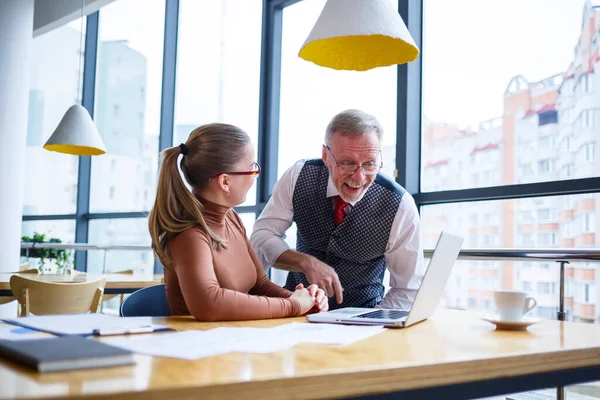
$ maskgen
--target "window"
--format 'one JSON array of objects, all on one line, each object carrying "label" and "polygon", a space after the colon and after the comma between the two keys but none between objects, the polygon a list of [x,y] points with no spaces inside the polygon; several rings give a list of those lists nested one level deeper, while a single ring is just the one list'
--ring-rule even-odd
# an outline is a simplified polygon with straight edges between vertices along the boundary
[{"label": "window", "polygon": [[[101,246],[116,245],[143,245],[150,246],[151,241],[147,226],[147,219],[143,218],[129,219],[123,218],[121,219],[99,219],[90,221],[88,243]],[[94,273],[102,273],[117,272],[122,270],[133,269],[135,273],[148,274],[153,274],[154,259],[152,251],[149,249],[144,251],[134,250],[108,250],[105,255],[103,251],[88,251],[87,260],[87,271]]]},{"label": "window", "polygon": [[41,220],[39,221],[23,221],[22,226],[22,236],[32,236],[36,233],[45,234],[47,239],[52,238],[60,239],[64,243],[73,243],[75,238],[75,220]]},{"label": "window", "polygon": [[[396,66],[384,67],[362,72],[352,71],[341,71],[320,67],[298,57],[298,52],[323,8],[325,0],[300,1],[283,9],[282,35],[281,99],[280,104],[278,177],[282,175],[299,158],[320,158],[325,131],[328,123],[337,113],[346,109],[358,109],[374,115],[380,122],[385,132],[382,149],[384,166],[382,172],[390,176],[394,176],[395,162],[397,86],[397,70]],[[443,178],[440,173],[437,179],[452,180]],[[450,170],[447,176],[453,176]]]},{"label": "window", "polygon": [[[478,234],[480,241],[473,241],[469,244],[474,247],[492,247],[515,248],[522,246],[543,245],[547,247],[579,247],[573,242],[560,242],[570,238],[563,237],[560,230],[553,231],[556,226],[540,227],[551,231],[536,231],[536,224],[532,224],[528,217],[530,212],[537,217],[540,211],[542,216],[547,215],[549,210],[550,217],[554,218],[565,210],[569,210],[572,204],[581,204],[584,199],[594,199],[593,204],[600,204],[600,194],[584,194],[565,196],[552,196],[541,198],[528,198],[509,200],[500,200],[472,202],[458,202],[449,204],[427,205],[421,207],[421,212],[423,247],[428,248],[434,248],[440,231],[445,230],[452,231],[464,237],[471,237],[470,231],[479,227],[468,217],[476,213],[481,214],[492,214],[497,221],[499,232],[503,232],[500,240],[498,235]],[[578,216],[570,215],[559,221],[556,225],[562,225],[577,220]],[[599,246],[600,242],[594,237],[593,242],[585,243],[590,246]],[[595,233],[595,225],[591,223],[590,228]],[[462,219],[462,223],[458,223],[458,219]],[[492,236],[499,239],[492,240]],[[505,263],[498,263],[499,266]]]},{"label": "window", "polygon": [[581,231],[584,233],[594,233],[595,231],[595,213],[585,213],[580,216],[581,220]]},{"label": "window", "polygon": [[543,159],[545,160],[540,160],[538,163],[538,173],[541,173],[539,174],[554,172],[555,160],[553,159]]},{"label": "window", "polygon": [[477,303],[476,299],[470,298],[468,300],[468,308],[473,309],[477,307]]},{"label": "window", "polygon": [[546,209],[539,209],[538,212],[538,221],[542,222],[546,221],[550,221],[555,219],[555,214],[554,210],[545,208]]},{"label": "window", "polygon": [[580,150],[580,159],[581,159],[586,162],[594,162],[595,160],[595,142],[591,142],[583,145]]},{"label": "window", "polygon": [[534,245],[533,238],[532,234],[521,234],[521,245],[526,246],[530,246]]},{"label": "window", "polygon": [[575,293],[574,300],[578,303],[596,303],[596,285],[593,283],[575,282]]},{"label": "window", "polygon": [[522,284],[522,290],[528,292],[530,292],[532,289],[532,285],[530,281],[523,281]]},{"label": "window", "polygon": [[581,115],[581,121],[583,130],[584,129],[588,129],[593,128],[594,124],[593,117],[593,111],[588,109],[589,110],[584,110]]},{"label": "window", "polygon": [[[575,157],[576,149],[570,149],[567,142],[565,151],[557,154],[555,161],[535,150],[552,150],[563,137],[580,133],[574,127],[571,115],[587,107],[597,107],[588,97],[573,96],[570,86],[588,69],[591,55],[590,32],[595,31],[593,16],[583,18],[585,0],[576,0],[563,7],[545,7],[544,0],[529,0],[516,13],[513,4],[503,3],[494,8],[496,18],[490,19],[484,4],[469,0],[446,2],[442,0],[425,0],[423,5],[422,87],[421,190],[427,192],[537,182],[554,179],[543,175],[554,173]],[[426,166],[435,160],[439,153],[447,154],[450,179],[425,176]],[[494,152],[499,154],[497,170],[503,172],[500,180],[473,179],[493,162],[487,155]],[[597,73],[582,76],[576,87],[589,93]],[[593,130],[593,136],[598,137],[598,129],[594,124],[593,115],[597,110],[587,110],[584,117],[584,128]],[[544,41],[524,40],[529,32],[538,30],[550,34]],[[561,179],[576,179],[589,176],[589,172],[576,170],[559,175]],[[470,168],[457,168],[455,160],[473,158]],[[573,55],[572,49],[578,45],[589,56]],[[447,60],[454,58],[457,50],[464,56],[448,67]],[[503,23],[506,19],[512,21],[510,32],[506,33]],[[548,33],[547,26],[560,26],[562,31]],[[447,20],[457,21],[451,30],[444,27]],[[595,169],[593,176],[600,176],[600,169]],[[559,48],[550,48],[547,43],[553,43]],[[448,42],[457,44],[448,48]],[[475,47],[479,51],[469,53]],[[543,8],[543,17],[538,13]]]},{"label": "window", "polygon": [[555,245],[556,243],[556,234],[554,233],[540,233],[542,234],[538,234],[538,244],[546,246],[551,245]]},{"label": "window", "polygon": [[[141,168],[156,175],[157,167],[156,159],[160,121],[163,35],[165,0],[147,3],[143,0],[118,0],[100,8],[95,100],[95,121],[107,149],[107,156],[93,157],[90,187],[90,212],[111,212],[144,211],[141,199],[136,200],[136,193],[146,190],[155,192],[156,181],[148,182],[136,178],[136,169]],[[118,173],[111,173],[114,160],[118,163]],[[143,121],[138,118],[140,111],[147,117]],[[146,94],[145,98],[139,96],[143,89]],[[118,198],[113,197],[118,190]]]},{"label": "window", "polygon": [[545,112],[540,112],[538,115],[538,124],[540,127],[545,125],[558,123],[558,115],[557,111],[553,110]]},{"label": "window", "polygon": [[[258,146],[258,127],[262,11],[262,1],[232,0],[205,1],[189,0],[181,0],[179,15],[176,93],[175,98],[174,145],[185,142],[193,129],[204,124],[214,122],[224,122],[238,126],[248,133],[256,150]],[[248,192],[245,205],[252,205],[256,203],[256,186]]]},{"label": "window", "polygon": [[581,76],[580,81],[580,85],[582,94],[589,93],[593,91],[593,75],[587,74]]},{"label": "window", "polygon": [[112,185],[109,189],[109,199],[114,199],[115,195],[115,187],[113,186]]},{"label": "window", "polygon": [[25,187],[23,209],[24,215],[57,214],[66,214],[75,213],[77,193],[72,190],[77,187],[78,158],[71,156],[45,150],[43,146],[56,128],[69,107],[80,98],[81,85],[78,81],[80,65],[82,58],[79,52],[80,40],[81,18],[68,24],[44,34],[34,37],[32,42],[27,142],[25,173]]}]

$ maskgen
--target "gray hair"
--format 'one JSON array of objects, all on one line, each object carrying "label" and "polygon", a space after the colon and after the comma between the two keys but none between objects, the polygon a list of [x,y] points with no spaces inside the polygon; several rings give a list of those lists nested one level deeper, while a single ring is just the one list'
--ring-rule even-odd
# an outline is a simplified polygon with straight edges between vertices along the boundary
[{"label": "gray hair", "polygon": [[332,136],[337,133],[346,136],[358,136],[366,134],[375,133],[377,136],[380,143],[382,142],[383,134],[383,129],[379,121],[373,116],[362,111],[353,109],[349,109],[338,113],[330,122],[327,127],[325,137],[325,144],[329,145]]}]

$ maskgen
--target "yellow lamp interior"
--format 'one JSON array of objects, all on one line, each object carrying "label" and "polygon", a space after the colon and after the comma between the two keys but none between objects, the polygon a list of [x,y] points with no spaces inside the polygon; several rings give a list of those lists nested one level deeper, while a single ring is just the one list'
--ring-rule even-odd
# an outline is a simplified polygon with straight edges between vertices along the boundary
[{"label": "yellow lamp interior", "polygon": [[361,35],[341,36],[315,40],[306,44],[299,52],[300,57],[321,66],[339,70],[348,70],[365,71],[377,67],[401,64],[413,61],[418,57],[419,51],[416,47],[400,39],[378,34],[372,35]]},{"label": "yellow lamp interior", "polygon": [[51,151],[68,154],[82,156],[92,156],[105,154],[105,151],[94,147],[84,146],[69,144],[50,144],[44,146],[44,149]]}]

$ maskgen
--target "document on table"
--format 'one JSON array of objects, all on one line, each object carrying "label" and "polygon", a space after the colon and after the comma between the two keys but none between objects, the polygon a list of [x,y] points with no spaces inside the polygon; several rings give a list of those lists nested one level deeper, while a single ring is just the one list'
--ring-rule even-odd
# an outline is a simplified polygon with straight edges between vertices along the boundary
[{"label": "document on table", "polygon": [[295,322],[272,328],[278,330],[278,336],[283,336],[293,340],[297,343],[319,344],[338,345],[349,345],[365,339],[382,332],[386,329],[382,326],[368,326],[348,325],[321,323],[295,323]]},{"label": "document on table", "polygon": [[22,340],[37,339],[54,337],[55,336],[48,333],[41,332],[27,328],[6,323],[0,323],[0,340]]},{"label": "document on table", "polygon": [[252,328],[222,327],[204,331],[196,330],[137,337],[115,339],[107,343],[139,353],[156,356],[186,359],[190,360],[233,352],[256,353],[271,353],[285,350],[299,343],[304,343],[338,345],[348,345],[372,336],[385,330],[382,326],[350,326],[330,324],[291,323],[272,328]]},{"label": "document on table", "polygon": [[52,315],[23,317],[14,319],[4,319],[4,322],[11,324],[20,326],[39,331],[51,333],[57,335],[91,335],[98,329],[109,331],[122,331],[133,330],[141,328],[148,328],[156,331],[169,329],[165,326],[151,324],[151,318],[147,317],[129,317],[125,318],[96,313],[90,313],[87,314]]}]

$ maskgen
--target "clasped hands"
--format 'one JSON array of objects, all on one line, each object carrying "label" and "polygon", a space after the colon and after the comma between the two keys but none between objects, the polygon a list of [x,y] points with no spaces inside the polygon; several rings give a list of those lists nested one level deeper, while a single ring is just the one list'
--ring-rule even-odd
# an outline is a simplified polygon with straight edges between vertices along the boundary
[{"label": "clasped hands", "polygon": [[301,283],[296,286],[294,293],[289,297],[295,299],[300,303],[302,312],[301,314],[324,312],[328,311],[328,299],[323,290],[315,284],[310,284],[307,288]]}]

